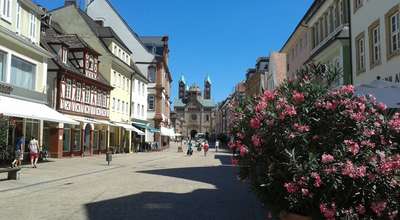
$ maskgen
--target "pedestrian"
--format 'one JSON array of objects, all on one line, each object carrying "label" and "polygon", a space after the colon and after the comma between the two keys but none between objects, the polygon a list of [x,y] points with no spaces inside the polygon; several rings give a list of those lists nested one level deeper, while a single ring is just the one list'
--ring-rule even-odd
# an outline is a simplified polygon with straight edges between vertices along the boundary
[{"label": "pedestrian", "polygon": [[219,144],[219,140],[217,139],[215,143],[215,151],[218,152]]},{"label": "pedestrian", "polygon": [[193,142],[189,141],[188,146],[187,155],[190,156],[193,154],[192,143]]},{"label": "pedestrian", "polygon": [[207,141],[206,141],[203,146],[204,152],[204,156],[207,156],[207,153],[209,149],[209,145]]},{"label": "pedestrian", "polygon": [[29,145],[30,155],[30,159],[32,168],[37,168],[38,155],[39,151],[38,142],[35,137],[33,137],[30,142]]},{"label": "pedestrian", "polygon": [[23,157],[24,148],[25,144],[25,138],[22,136],[17,142],[15,149],[15,158],[11,165],[12,169],[14,167],[18,167],[22,165]]}]

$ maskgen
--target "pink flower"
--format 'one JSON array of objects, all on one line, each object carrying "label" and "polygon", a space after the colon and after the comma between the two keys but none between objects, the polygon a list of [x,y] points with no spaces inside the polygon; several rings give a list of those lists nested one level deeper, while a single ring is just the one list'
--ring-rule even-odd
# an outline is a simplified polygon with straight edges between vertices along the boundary
[{"label": "pink flower", "polygon": [[240,149],[240,156],[243,157],[247,155],[248,153],[248,149],[244,146],[243,145]]},{"label": "pink flower", "polygon": [[322,160],[321,158],[322,163],[326,164],[329,163],[333,162],[335,160],[333,156],[329,154],[325,154],[325,152],[322,156]]},{"label": "pink flower", "polygon": [[377,106],[378,109],[382,111],[384,111],[388,108],[387,107],[384,103],[380,102]]},{"label": "pink flower", "polygon": [[266,90],[263,95],[262,97],[262,101],[263,100],[266,102],[271,101],[275,99],[275,92],[268,90]]},{"label": "pink flower", "polygon": [[235,135],[240,139],[242,140],[246,137],[245,136],[243,133],[239,132]]},{"label": "pink flower", "polygon": [[297,123],[294,124],[294,130],[295,128],[298,132],[303,133],[308,132],[310,130],[309,126],[305,125],[301,125]]},{"label": "pink flower", "polygon": [[339,93],[342,94],[353,94],[354,92],[354,86],[352,85],[345,85],[347,86],[343,86],[339,89]]},{"label": "pink flower", "polygon": [[335,203],[332,203],[330,206],[332,207],[328,207],[328,205],[324,203],[321,203],[320,206],[320,211],[327,220],[334,220],[336,215],[336,207]]},{"label": "pink flower", "polygon": [[357,205],[355,209],[356,209],[357,213],[361,215],[364,215],[366,211],[365,207],[361,204]]},{"label": "pink flower", "polygon": [[292,182],[288,182],[290,183],[285,183],[284,186],[286,189],[288,193],[293,193],[297,192],[298,189],[296,184]]},{"label": "pink flower", "polygon": [[321,187],[322,183],[322,182],[321,178],[319,174],[315,172],[314,172],[310,174],[312,175],[311,176],[315,179],[314,184],[314,186],[318,188]]},{"label": "pink flower", "polygon": [[354,156],[358,154],[360,149],[359,145],[357,145],[359,144],[351,140],[345,140],[344,142],[347,147],[348,147],[348,151],[352,153]]},{"label": "pink flower", "polygon": [[298,104],[304,102],[305,98],[303,93],[295,91],[294,90],[292,97],[293,101]]},{"label": "pink flower", "polygon": [[305,188],[302,188],[301,191],[304,196],[308,197],[310,194],[309,190]]},{"label": "pink flower", "polygon": [[362,146],[371,148],[375,148],[376,145],[374,145],[376,144],[369,141],[362,141],[361,144]]},{"label": "pink flower", "polygon": [[346,161],[346,162],[342,168],[342,175],[347,176],[348,176],[353,179],[356,179],[361,178],[366,176],[367,169],[366,166],[360,166],[358,167],[354,165],[351,161]]},{"label": "pink flower", "polygon": [[382,216],[382,213],[386,208],[387,203],[383,201],[379,201],[381,202],[373,202],[370,207],[375,214],[379,217]]},{"label": "pink flower", "polygon": [[261,137],[257,135],[253,135],[252,138],[252,142],[255,147],[260,147],[262,143]]},{"label": "pink flower", "polygon": [[261,122],[256,116],[254,119],[253,117],[250,121],[250,124],[251,128],[255,129],[259,129],[261,126]]},{"label": "pink flower", "polygon": [[259,113],[266,109],[268,105],[267,102],[261,100],[257,105],[255,108],[255,111]]}]

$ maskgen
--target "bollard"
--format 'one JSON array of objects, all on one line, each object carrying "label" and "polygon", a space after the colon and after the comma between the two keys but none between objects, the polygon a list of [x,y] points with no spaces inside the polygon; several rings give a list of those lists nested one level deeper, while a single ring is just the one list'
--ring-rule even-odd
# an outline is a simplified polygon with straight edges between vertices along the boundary
[{"label": "bollard", "polygon": [[109,167],[111,160],[112,162],[112,152],[108,151],[106,154],[106,160],[108,164]]}]

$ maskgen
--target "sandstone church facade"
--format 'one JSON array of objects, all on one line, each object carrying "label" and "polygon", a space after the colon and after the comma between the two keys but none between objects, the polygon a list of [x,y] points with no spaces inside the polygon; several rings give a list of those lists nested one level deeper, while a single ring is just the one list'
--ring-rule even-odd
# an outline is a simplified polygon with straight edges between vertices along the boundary
[{"label": "sandstone church facade", "polygon": [[180,128],[175,129],[179,129],[183,136],[187,138],[194,138],[198,134],[203,134],[209,139],[215,132],[215,113],[214,111],[216,106],[213,100],[212,101],[211,90],[212,84],[209,76],[205,78],[204,84],[204,88],[203,95],[199,86],[195,84],[189,87],[186,83],[185,79],[183,75],[179,81],[178,94],[178,98],[175,99],[174,104],[174,112],[176,119],[180,121]]}]

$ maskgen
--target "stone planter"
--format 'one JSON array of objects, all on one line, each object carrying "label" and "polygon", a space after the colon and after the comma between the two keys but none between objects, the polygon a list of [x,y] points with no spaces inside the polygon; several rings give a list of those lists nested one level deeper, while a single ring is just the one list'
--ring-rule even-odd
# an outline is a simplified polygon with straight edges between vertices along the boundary
[{"label": "stone planter", "polygon": [[311,217],[303,216],[291,213],[283,212],[281,212],[280,215],[280,219],[283,220],[312,220],[312,218]]}]

